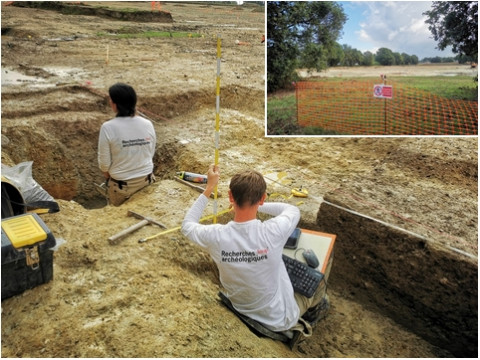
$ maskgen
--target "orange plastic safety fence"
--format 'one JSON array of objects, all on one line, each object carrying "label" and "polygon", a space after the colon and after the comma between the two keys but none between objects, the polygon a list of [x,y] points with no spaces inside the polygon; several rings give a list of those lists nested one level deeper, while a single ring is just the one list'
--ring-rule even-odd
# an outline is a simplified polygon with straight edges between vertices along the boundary
[{"label": "orange plastic safety fence", "polygon": [[344,81],[332,81],[298,82],[296,86],[297,108],[297,120],[299,125],[303,127],[311,126],[334,132],[342,135],[478,135],[478,102],[474,101],[456,100],[448,99],[399,83],[389,81],[388,85],[393,85],[393,95],[391,99],[375,98],[373,92],[375,81],[346,80]]}]

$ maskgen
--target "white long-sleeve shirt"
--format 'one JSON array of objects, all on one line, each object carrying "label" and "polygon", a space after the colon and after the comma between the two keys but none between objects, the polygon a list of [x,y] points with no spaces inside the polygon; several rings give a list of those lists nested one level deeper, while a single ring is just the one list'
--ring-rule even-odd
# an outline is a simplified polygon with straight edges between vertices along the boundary
[{"label": "white long-sleeve shirt", "polygon": [[98,161],[99,167],[102,172],[108,172],[113,179],[126,181],[130,179],[148,175],[153,172],[153,157],[155,152],[156,138],[155,130],[151,121],[139,116],[132,117],[117,117],[102,124],[99,135],[98,148]]},{"label": "white long-sleeve shirt", "polygon": [[276,217],[263,222],[257,219],[241,223],[232,221],[225,225],[205,225],[199,224],[200,217],[209,200],[202,194],[187,213],[182,224],[182,233],[194,242],[207,249],[218,267],[222,285],[226,290],[226,294],[236,309],[243,314],[262,323],[273,331],[282,331],[290,329],[297,323],[299,316],[299,309],[294,297],[294,291],[289,278],[282,259],[282,252],[284,244],[297,225],[300,217],[300,213],[297,207],[282,203],[266,203],[259,207],[259,211]]}]

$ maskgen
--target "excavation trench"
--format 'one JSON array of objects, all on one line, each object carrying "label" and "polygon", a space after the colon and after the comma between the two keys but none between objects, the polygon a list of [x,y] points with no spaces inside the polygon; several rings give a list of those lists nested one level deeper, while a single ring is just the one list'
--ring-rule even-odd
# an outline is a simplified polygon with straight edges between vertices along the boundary
[{"label": "excavation trench", "polygon": [[[369,217],[369,209],[351,203],[335,192],[325,196],[325,200],[314,211],[313,217],[303,216],[302,227],[337,234],[334,264],[330,279],[330,288],[336,296],[352,301],[377,314],[391,319],[435,347],[435,356],[462,356],[475,357],[477,353],[477,262],[475,257],[432,243],[426,238]],[[12,164],[32,159],[35,178],[54,198],[75,201],[87,209],[98,209],[107,204],[94,185],[103,181],[97,165],[97,143],[99,126],[112,116],[104,92],[80,85],[67,85],[27,91],[5,92],[2,96],[2,162]],[[137,108],[154,122],[158,137],[154,171],[158,180],[170,180],[179,169],[203,173],[211,158],[201,147],[213,148],[214,93],[206,91],[192,91],[174,95],[154,97],[142,96]],[[242,140],[235,140],[243,132],[259,137],[258,130],[263,125],[253,115],[263,109],[263,92],[232,86],[222,89],[223,122],[238,132],[227,131],[222,137],[240,148]],[[246,154],[253,151],[254,142],[246,144],[242,156],[225,149],[225,167],[234,162],[253,163]],[[210,260],[204,260],[204,268],[211,269],[213,265]],[[190,122],[198,122],[196,131],[191,131]],[[314,349],[310,354],[307,345],[304,351],[307,355],[315,356]],[[24,103],[20,108],[9,104]],[[191,144],[196,144],[192,151]]]},{"label": "excavation trench", "polygon": [[405,230],[372,217],[369,208],[353,201],[350,197],[338,192],[326,194],[317,216],[317,226],[323,230],[337,235],[337,243],[335,255],[335,268],[330,279],[334,289],[340,289],[367,307],[371,307],[406,327],[429,342],[448,351],[456,357],[476,357],[478,350],[477,345],[478,333],[477,286],[478,282],[477,257],[454,248],[436,243],[423,236]]},{"label": "excavation trench", "polygon": [[[27,159],[34,162],[33,171],[36,179],[54,198],[75,201],[87,208],[99,208],[107,204],[95,185],[103,182],[97,162],[97,146],[99,129],[102,123],[114,115],[109,108],[106,94],[101,91],[80,85],[67,86],[51,87],[37,91],[22,91],[2,94],[2,154],[11,158],[6,162],[17,163]],[[209,110],[215,103],[215,94],[203,91],[193,91],[180,94],[150,98],[143,95],[137,107],[140,113],[153,121],[158,133],[156,153],[154,159],[154,172],[157,179],[171,178],[177,170],[202,171],[201,164],[192,160],[194,154],[181,154],[185,148],[184,144],[196,140],[193,134],[194,139],[185,140],[182,132],[184,119],[206,122],[216,117]],[[263,94],[240,87],[222,88],[222,107],[231,111],[245,113],[258,111],[259,106],[263,106]],[[237,99],[252,96],[248,107],[237,105],[243,103]],[[20,101],[24,104],[21,108],[8,106],[8,104]],[[173,126],[177,130],[172,132],[168,128]],[[36,105],[30,106],[33,98]],[[179,164],[180,159],[184,159],[183,163]]]}]

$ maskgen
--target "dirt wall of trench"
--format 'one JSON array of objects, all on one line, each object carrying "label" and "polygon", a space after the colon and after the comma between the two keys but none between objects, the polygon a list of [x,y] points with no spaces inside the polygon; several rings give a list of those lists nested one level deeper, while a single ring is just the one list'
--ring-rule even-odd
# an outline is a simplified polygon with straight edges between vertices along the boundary
[{"label": "dirt wall of trench", "polygon": [[[100,91],[79,85],[68,85],[32,92],[4,93],[3,98],[4,104],[23,100],[26,106],[12,111],[5,105],[2,111],[2,116],[7,119],[21,119],[3,127],[2,161],[6,164],[12,165],[30,158],[34,163],[34,177],[56,199],[74,200],[88,207],[98,207],[106,204],[102,196],[96,191],[94,183],[101,183],[97,162],[84,159],[96,159],[97,153],[98,132],[102,123],[113,116],[108,106],[107,95]],[[204,91],[191,91],[164,97],[160,100],[154,96],[143,96],[139,103],[139,111],[156,122],[156,128],[174,125],[182,130],[182,122],[173,119],[180,116],[189,116],[207,106],[215,103],[215,94]],[[222,107],[248,113],[263,110],[264,102],[263,97],[250,89],[234,86],[222,90]],[[162,136],[163,131],[159,130],[156,153],[154,160],[155,166],[154,172],[157,177],[162,178],[174,175],[181,145],[176,140]],[[33,97],[37,100],[34,106],[27,106]],[[238,98],[250,98],[249,102],[239,102]],[[190,162],[188,167],[191,171],[198,170]],[[212,109],[212,120],[215,115]]]},{"label": "dirt wall of trench", "polygon": [[77,4],[70,4],[59,1],[16,1],[11,5],[21,7],[35,8],[58,11],[63,14],[74,15],[80,15],[97,16],[112,19],[130,21],[170,23],[173,22],[172,15],[168,12],[158,10],[156,11],[119,11],[110,9],[103,7],[98,7],[84,6]]},{"label": "dirt wall of trench", "polygon": [[332,193],[325,196],[317,216],[317,225],[322,231],[337,234],[335,249],[335,265],[331,274],[331,282],[335,288],[348,292],[364,304],[369,304],[431,343],[447,350],[459,357],[477,357],[478,353],[477,341],[478,337],[478,270],[476,258],[435,243],[423,237],[378,220],[349,207],[339,194]]}]

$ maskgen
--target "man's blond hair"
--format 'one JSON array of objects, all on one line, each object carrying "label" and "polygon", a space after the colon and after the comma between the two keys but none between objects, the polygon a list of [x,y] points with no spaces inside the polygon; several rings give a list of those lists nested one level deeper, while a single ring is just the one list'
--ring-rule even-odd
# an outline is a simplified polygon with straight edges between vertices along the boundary
[{"label": "man's blond hair", "polygon": [[230,182],[230,189],[235,203],[240,207],[247,205],[251,206],[258,203],[262,198],[266,191],[266,183],[263,177],[259,172],[252,170],[247,170],[233,176]]}]

